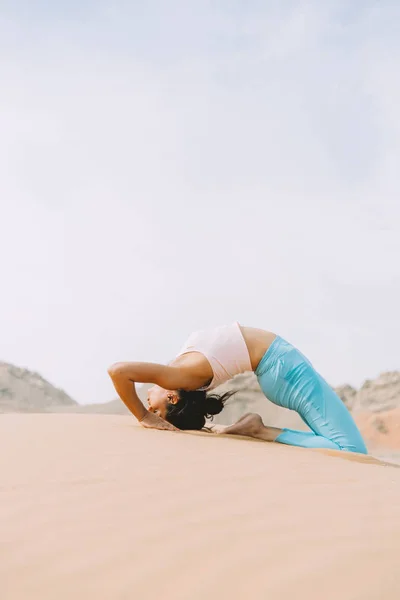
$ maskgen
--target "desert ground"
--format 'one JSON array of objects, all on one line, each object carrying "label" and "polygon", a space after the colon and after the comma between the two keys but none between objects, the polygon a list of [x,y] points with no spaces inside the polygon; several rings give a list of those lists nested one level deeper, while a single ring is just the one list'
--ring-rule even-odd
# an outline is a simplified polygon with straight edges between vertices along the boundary
[{"label": "desert ground", "polygon": [[56,600],[88,598],[104,599],[177,600],[264,598],[307,600],[397,600],[400,596],[400,467],[342,452],[330,454],[245,439],[201,433],[167,432],[140,428],[130,416],[69,414],[5,414],[0,416],[1,501],[0,506],[0,597],[4,600]]}]

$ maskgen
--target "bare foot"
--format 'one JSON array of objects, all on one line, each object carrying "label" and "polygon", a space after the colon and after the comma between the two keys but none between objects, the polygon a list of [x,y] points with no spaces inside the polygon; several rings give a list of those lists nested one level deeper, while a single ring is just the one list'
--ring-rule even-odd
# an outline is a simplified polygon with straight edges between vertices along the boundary
[{"label": "bare foot", "polygon": [[208,428],[212,433],[219,434],[225,433],[225,431],[227,428],[227,426],[218,424],[212,424],[214,425],[210,425]]},{"label": "bare foot", "polygon": [[220,434],[226,433],[227,428],[235,427],[245,419],[252,415],[252,413],[246,413],[236,422],[232,425],[228,426],[226,425],[214,424],[209,426],[209,428],[213,433]]},{"label": "bare foot", "polygon": [[225,434],[242,435],[246,436],[253,437],[263,429],[264,429],[264,425],[262,419],[258,414],[252,413],[248,413],[241,418],[238,422],[230,426],[225,428],[223,432]]}]

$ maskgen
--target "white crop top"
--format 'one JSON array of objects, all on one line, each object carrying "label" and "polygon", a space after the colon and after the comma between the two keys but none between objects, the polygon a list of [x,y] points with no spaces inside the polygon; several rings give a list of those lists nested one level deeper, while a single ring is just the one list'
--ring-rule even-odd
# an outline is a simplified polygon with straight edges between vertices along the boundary
[{"label": "white crop top", "polygon": [[237,374],[252,370],[250,358],[247,346],[238,323],[234,322],[233,324],[212,329],[199,331],[192,333],[177,356],[192,352],[198,352],[204,355],[209,362],[213,371],[213,378],[210,384],[204,389],[211,390],[232,378]]}]

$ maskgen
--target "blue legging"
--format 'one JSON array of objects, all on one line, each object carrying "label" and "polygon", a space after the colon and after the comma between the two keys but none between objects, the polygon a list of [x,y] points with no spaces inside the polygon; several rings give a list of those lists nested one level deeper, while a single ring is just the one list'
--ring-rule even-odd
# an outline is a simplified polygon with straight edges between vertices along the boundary
[{"label": "blue legging", "polygon": [[351,415],[341,400],[329,385],[315,370],[308,359],[290,344],[281,338],[277,337],[261,360],[255,372],[262,391],[268,399],[277,405],[296,411],[312,431],[306,432],[284,429],[275,441],[280,443],[310,448],[325,448],[355,452],[367,454],[367,449],[360,433]]}]

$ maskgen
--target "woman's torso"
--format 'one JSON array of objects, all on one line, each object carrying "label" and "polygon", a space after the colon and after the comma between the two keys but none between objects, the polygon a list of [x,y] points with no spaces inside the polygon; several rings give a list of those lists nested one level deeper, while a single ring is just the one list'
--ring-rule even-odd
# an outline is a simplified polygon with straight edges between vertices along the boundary
[{"label": "woman's torso", "polygon": [[234,322],[232,325],[196,332],[190,336],[179,354],[170,364],[176,366],[183,366],[191,368],[198,374],[204,375],[204,383],[202,387],[213,389],[238,374],[246,371],[255,370],[268,348],[276,337],[273,333],[260,329],[242,326]]}]

